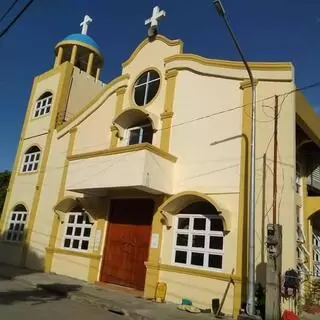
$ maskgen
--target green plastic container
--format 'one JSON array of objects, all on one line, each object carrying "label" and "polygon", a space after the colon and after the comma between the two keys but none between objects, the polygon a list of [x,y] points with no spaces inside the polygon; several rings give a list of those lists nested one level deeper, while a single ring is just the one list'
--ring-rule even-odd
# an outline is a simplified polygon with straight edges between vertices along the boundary
[{"label": "green plastic container", "polygon": [[192,305],[192,301],[186,298],[182,298],[182,305]]}]

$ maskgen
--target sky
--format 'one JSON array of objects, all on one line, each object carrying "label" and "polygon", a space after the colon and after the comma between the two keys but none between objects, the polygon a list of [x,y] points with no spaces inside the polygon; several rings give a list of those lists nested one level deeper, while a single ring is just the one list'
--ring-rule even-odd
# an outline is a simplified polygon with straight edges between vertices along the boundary
[{"label": "sky", "polygon": [[[36,0],[6,35],[0,39],[0,99],[2,115],[0,119],[0,171],[12,168],[13,163],[32,85],[33,78],[53,67],[55,45],[69,34],[80,32],[80,23],[86,13],[93,18],[88,33],[98,44],[105,59],[101,80],[107,82],[121,74],[121,63],[127,59],[135,48],[148,34],[143,22],[150,16],[154,5],[158,5],[168,13],[160,24],[160,33],[171,39],[182,39],[184,43],[184,52],[197,54],[210,58],[238,60],[239,58],[222,20],[216,13],[211,0],[142,0],[134,1],[124,0],[120,1],[100,0]],[[301,87],[320,81],[320,0],[270,0],[266,1],[248,0],[224,0],[223,3],[233,29],[248,61],[291,61],[295,66],[296,86]],[[320,109],[320,89],[318,87],[304,91],[306,96],[316,109]],[[27,0],[20,0],[11,14],[0,23],[0,32],[11,20]],[[0,0],[0,17],[5,11],[13,0]]]}]

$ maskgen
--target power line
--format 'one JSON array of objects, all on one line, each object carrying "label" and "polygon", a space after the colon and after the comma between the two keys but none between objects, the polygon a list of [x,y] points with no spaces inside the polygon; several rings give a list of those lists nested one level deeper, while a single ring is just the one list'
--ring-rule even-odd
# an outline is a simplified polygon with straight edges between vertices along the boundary
[{"label": "power line", "polygon": [[0,32],[0,38],[2,38],[10,29],[17,21],[22,15],[29,7],[34,1],[35,0],[29,0],[28,2],[15,17],[8,25],[4,30]]},{"label": "power line", "polygon": [[12,9],[19,0],[15,0],[9,7],[5,13],[1,16],[0,21],[1,23],[5,17],[9,14]]},{"label": "power line", "polygon": [[[218,111],[207,115],[192,119],[166,127],[157,129],[157,132],[161,132],[161,131],[170,129],[176,127],[182,126],[188,124],[202,120],[207,119],[240,109],[242,109],[250,103]],[[315,87],[320,86],[320,82],[316,82],[301,88],[297,88],[278,95],[279,97],[283,96],[284,97],[280,105],[278,116],[279,117],[281,113],[283,106],[284,102],[290,94],[300,91],[306,90]],[[91,144],[81,148],[78,148],[77,151],[86,152],[85,150],[93,148],[97,148],[102,146],[106,146],[106,142],[98,144]],[[65,167],[65,165],[57,166],[45,169],[44,171],[59,169]],[[267,152],[273,138],[273,134],[272,134],[267,144],[265,152]],[[256,102],[262,102],[274,98],[274,95],[261,99]],[[127,143],[128,138],[123,138],[122,141]],[[12,171],[12,175],[14,173],[20,172],[20,168],[15,171],[16,172]],[[60,154],[67,154],[67,151],[61,151]],[[252,118],[251,117],[245,113],[248,117]],[[87,152],[94,151],[91,150]],[[40,172],[41,170],[37,170]]]}]

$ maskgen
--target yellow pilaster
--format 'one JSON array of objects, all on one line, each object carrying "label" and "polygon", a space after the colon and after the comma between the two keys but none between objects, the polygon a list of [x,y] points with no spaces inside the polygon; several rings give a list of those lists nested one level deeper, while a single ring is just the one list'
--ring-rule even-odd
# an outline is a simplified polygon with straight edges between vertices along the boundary
[{"label": "yellow pilaster", "polygon": [[175,88],[176,82],[176,78],[178,74],[178,71],[174,69],[167,71],[166,76],[167,83],[166,90],[166,94],[165,98],[164,111],[161,115],[162,124],[161,133],[160,147],[163,151],[167,152],[169,151],[170,139],[172,121],[173,113],[173,105]]},{"label": "yellow pilaster", "polygon": [[246,293],[247,265],[247,246],[248,202],[249,169],[250,165],[250,152],[249,148],[251,139],[251,134],[252,92],[250,80],[246,80],[241,83],[240,88],[243,92],[243,101],[242,124],[241,158],[240,173],[240,186],[237,234],[238,232],[237,247],[236,274],[243,282],[234,284],[234,295],[233,316],[237,317],[241,306],[241,302],[245,299]]},{"label": "yellow pilaster", "polygon": [[[98,247],[96,252],[93,253],[97,253],[97,255],[96,257],[91,258],[90,263],[88,275],[88,283],[95,283],[98,279],[99,268],[100,264],[100,259],[101,261],[100,255],[98,255],[101,251],[101,248],[104,241],[103,237],[101,237],[99,246]],[[97,220],[97,231],[101,232],[101,235],[105,234],[104,233],[105,223],[105,219],[101,218]]]},{"label": "yellow pilaster", "polygon": [[[45,263],[45,272],[50,272],[51,270],[54,250],[56,243],[59,227],[60,221],[57,215],[55,213],[52,225],[50,237],[48,246],[48,250],[46,250]],[[77,128],[72,128],[74,129],[70,130],[70,134],[68,146],[67,151],[67,156],[65,160],[64,165],[58,196],[58,201],[59,201],[64,197],[65,191],[65,187],[68,169],[69,162],[67,157],[72,155],[76,134]]]},{"label": "yellow pilaster", "polygon": [[25,243],[22,254],[21,259],[21,265],[25,265],[27,256],[29,249],[32,234],[34,231],[34,225],[38,209],[41,192],[44,181],[45,173],[53,136],[56,120],[57,113],[61,105],[65,105],[67,100],[69,89],[69,85],[71,80],[72,74],[73,69],[71,64],[66,63],[66,64],[61,65],[61,77],[56,95],[54,102],[52,114],[50,122],[49,131],[47,135],[46,141],[42,156],[41,165],[39,169],[38,177],[33,198],[31,210],[29,216],[28,228],[26,236]]},{"label": "yellow pilaster", "polygon": [[[156,288],[159,278],[159,268],[161,248],[162,241],[163,225],[161,222],[162,216],[159,210],[157,210],[153,217],[152,228],[152,234],[158,236],[158,245],[155,249],[150,247],[149,252],[148,261],[146,264],[146,276],[144,292],[144,298],[155,298],[155,292]],[[161,198],[156,203],[157,208],[167,199]]]},{"label": "yellow pilaster", "polygon": [[89,55],[88,61],[87,68],[86,72],[89,74],[91,74],[92,68],[93,63],[94,55],[95,54],[91,53]]},{"label": "yellow pilaster", "polygon": [[75,63],[77,53],[78,47],[77,45],[73,45],[71,56],[70,63],[74,65]]},{"label": "yellow pilaster", "polygon": [[56,67],[60,65],[62,60],[63,52],[63,48],[61,47],[59,47],[57,57],[56,55],[55,63],[54,67]]},{"label": "yellow pilaster", "polygon": [[97,68],[96,74],[96,78],[95,76],[96,80],[99,80],[100,76],[101,69],[99,68]]},{"label": "yellow pilaster", "polygon": [[[115,117],[121,113],[123,106],[124,96],[126,91],[126,87],[122,87],[118,89],[116,95],[117,93],[116,108],[115,113]],[[118,138],[117,136],[118,130],[116,126],[112,125],[111,128],[111,135],[110,148],[114,148],[117,147]]]}]

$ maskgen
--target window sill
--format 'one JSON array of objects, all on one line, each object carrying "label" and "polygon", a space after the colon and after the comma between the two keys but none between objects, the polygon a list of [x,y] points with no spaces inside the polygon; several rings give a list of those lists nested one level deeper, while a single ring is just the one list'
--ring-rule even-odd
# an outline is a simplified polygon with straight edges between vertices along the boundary
[{"label": "window sill", "polygon": [[236,275],[233,275],[221,272],[214,271],[210,271],[205,269],[199,269],[188,267],[184,267],[176,265],[159,264],[155,264],[147,262],[145,264],[148,270],[149,269],[159,269],[157,270],[184,274],[194,276],[196,276],[213,279],[223,281],[229,281],[231,276],[233,281],[237,283],[241,282],[241,277]]},{"label": "window sill", "polygon": [[0,244],[1,243],[7,245],[18,247],[23,247],[23,242],[18,242],[6,240],[1,240]]},{"label": "window sill", "polygon": [[23,176],[34,175],[38,173],[38,171],[34,171],[30,172],[20,172],[19,171],[18,176]]},{"label": "window sill", "polygon": [[46,251],[47,253],[60,254],[78,257],[86,258],[91,259],[95,259],[99,260],[101,257],[101,255],[96,253],[82,251],[70,250],[62,248],[46,248]]},{"label": "window sill", "polygon": [[34,121],[45,118],[50,116],[51,112],[49,112],[49,113],[35,117],[36,116],[32,116],[31,121]]}]

